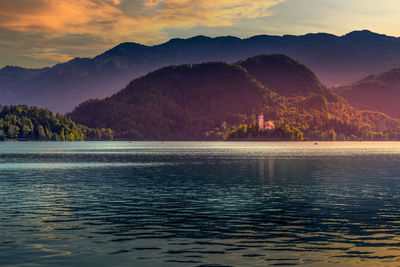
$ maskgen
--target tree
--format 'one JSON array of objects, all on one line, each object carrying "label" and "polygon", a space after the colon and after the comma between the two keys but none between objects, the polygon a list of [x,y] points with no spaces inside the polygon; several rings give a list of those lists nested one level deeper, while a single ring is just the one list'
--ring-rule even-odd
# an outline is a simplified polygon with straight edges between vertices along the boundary
[{"label": "tree", "polygon": [[[59,114],[54,115],[50,110],[33,107],[29,107],[25,105],[18,106],[5,106],[0,112],[0,130],[2,134],[0,140],[21,138],[31,140],[41,140],[64,141],[67,139],[73,141],[77,141],[86,140],[85,132],[99,132],[99,135],[104,135],[104,138],[112,139],[114,133],[109,129],[91,129],[82,125],[78,125],[69,118]],[[86,138],[90,141],[90,136]]]},{"label": "tree", "polygon": [[45,140],[46,138],[46,134],[44,129],[42,125],[38,125],[37,127],[36,125],[36,135],[38,140]]}]

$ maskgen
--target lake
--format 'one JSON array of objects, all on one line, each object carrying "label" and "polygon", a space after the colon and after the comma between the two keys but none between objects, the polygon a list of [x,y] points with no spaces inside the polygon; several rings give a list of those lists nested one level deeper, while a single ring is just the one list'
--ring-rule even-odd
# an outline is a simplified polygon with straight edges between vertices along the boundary
[{"label": "lake", "polygon": [[311,266],[386,265],[398,265],[400,261],[400,142],[242,142],[0,142],[0,266],[244,266],[307,265]]}]

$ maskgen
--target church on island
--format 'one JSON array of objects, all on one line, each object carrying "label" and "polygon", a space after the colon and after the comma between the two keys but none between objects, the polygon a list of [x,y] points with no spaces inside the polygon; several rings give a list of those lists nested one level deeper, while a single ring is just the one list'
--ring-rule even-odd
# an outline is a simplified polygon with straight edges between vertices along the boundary
[{"label": "church on island", "polygon": [[262,111],[260,111],[260,113],[258,117],[258,126],[260,131],[270,130],[274,129],[274,125],[272,121],[265,122],[264,120],[264,116]]}]

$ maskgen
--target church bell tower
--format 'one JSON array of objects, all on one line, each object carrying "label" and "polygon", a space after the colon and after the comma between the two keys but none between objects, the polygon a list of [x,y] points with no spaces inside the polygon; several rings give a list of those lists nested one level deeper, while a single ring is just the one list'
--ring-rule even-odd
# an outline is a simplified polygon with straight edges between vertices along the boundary
[{"label": "church bell tower", "polygon": [[264,116],[262,111],[261,109],[258,117],[258,124],[259,130],[264,131]]}]

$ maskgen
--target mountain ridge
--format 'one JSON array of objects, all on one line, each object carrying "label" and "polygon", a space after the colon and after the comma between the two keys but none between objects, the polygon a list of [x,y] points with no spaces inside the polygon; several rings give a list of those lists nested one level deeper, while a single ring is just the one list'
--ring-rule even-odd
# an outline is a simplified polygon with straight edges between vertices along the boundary
[{"label": "mountain ridge", "polygon": [[[28,79],[10,79],[5,73],[4,68],[0,70],[0,98],[3,104],[26,104],[49,108],[54,111],[64,113],[72,110],[74,106],[86,99],[93,98],[102,98],[110,95],[125,87],[127,83],[133,79],[160,68],[171,65],[192,64],[214,61],[222,61],[228,63],[233,63],[245,58],[261,54],[285,54],[304,64],[314,72],[325,85],[347,84],[357,80],[367,75],[384,71],[394,67],[400,67],[400,39],[396,37],[385,36],[367,31],[359,31],[340,36],[323,33],[310,34],[297,36],[293,35],[276,36],[272,35],[260,35],[242,39],[233,36],[217,37],[197,36],[189,38],[176,38],[164,43],[152,46],[147,46],[136,43],[122,43],[92,58],[77,58],[37,72],[35,76]],[[27,73],[27,68],[19,71]]]},{"label": "mountain ridge", "polygon": [[[46,66],[38,68],[33,68],[23,67],[15,65],[6,65],[0,69],[0,71],[4,69],[11,68],[17,68],[25,70],[35,70],[46,69],[51,68],[57,65],[67,63],[73,61],[77,59],[94,59],[103,55],[107,54],[112,51],[122,46],[136,46],[145,48],[160,47],[164,46],[172,42],[177,41],[188,41],[196,39],[205,39],[209,40],[224,39],[230,39],[230,38],[243,41],[256,39],[261,38],[279,39],[292,38],[302,38],[319,36],[330,37],[335,39],[347,37],[352,36],[357,36],[361,34],[361,36],[385,37],[390,38],[396,40],[400,40],[400,37],[391,36],[389,35],[381,34],[367,30],[355,30],[345,34],[341,35],[337,35],[323,32],[313,33],[309,33],[301,35],[286,34],[282,35],[274,35],[262,34],[251,36],[246,38],[242,38],[234,36],[229,35],[225,36],[220,36],[212,37],[204,35],[196,35],[191,37],[185,38],[172,38],[165,42],[159,44],[153,45],[146,45],[135,42],[129,42],[129,41],[120,43],[109,49],[93,57],[75,57],[65,62],[60,62],[54,65],[50,66]],[[362,34],[363,33],[370,33],[368,34]]]}]

